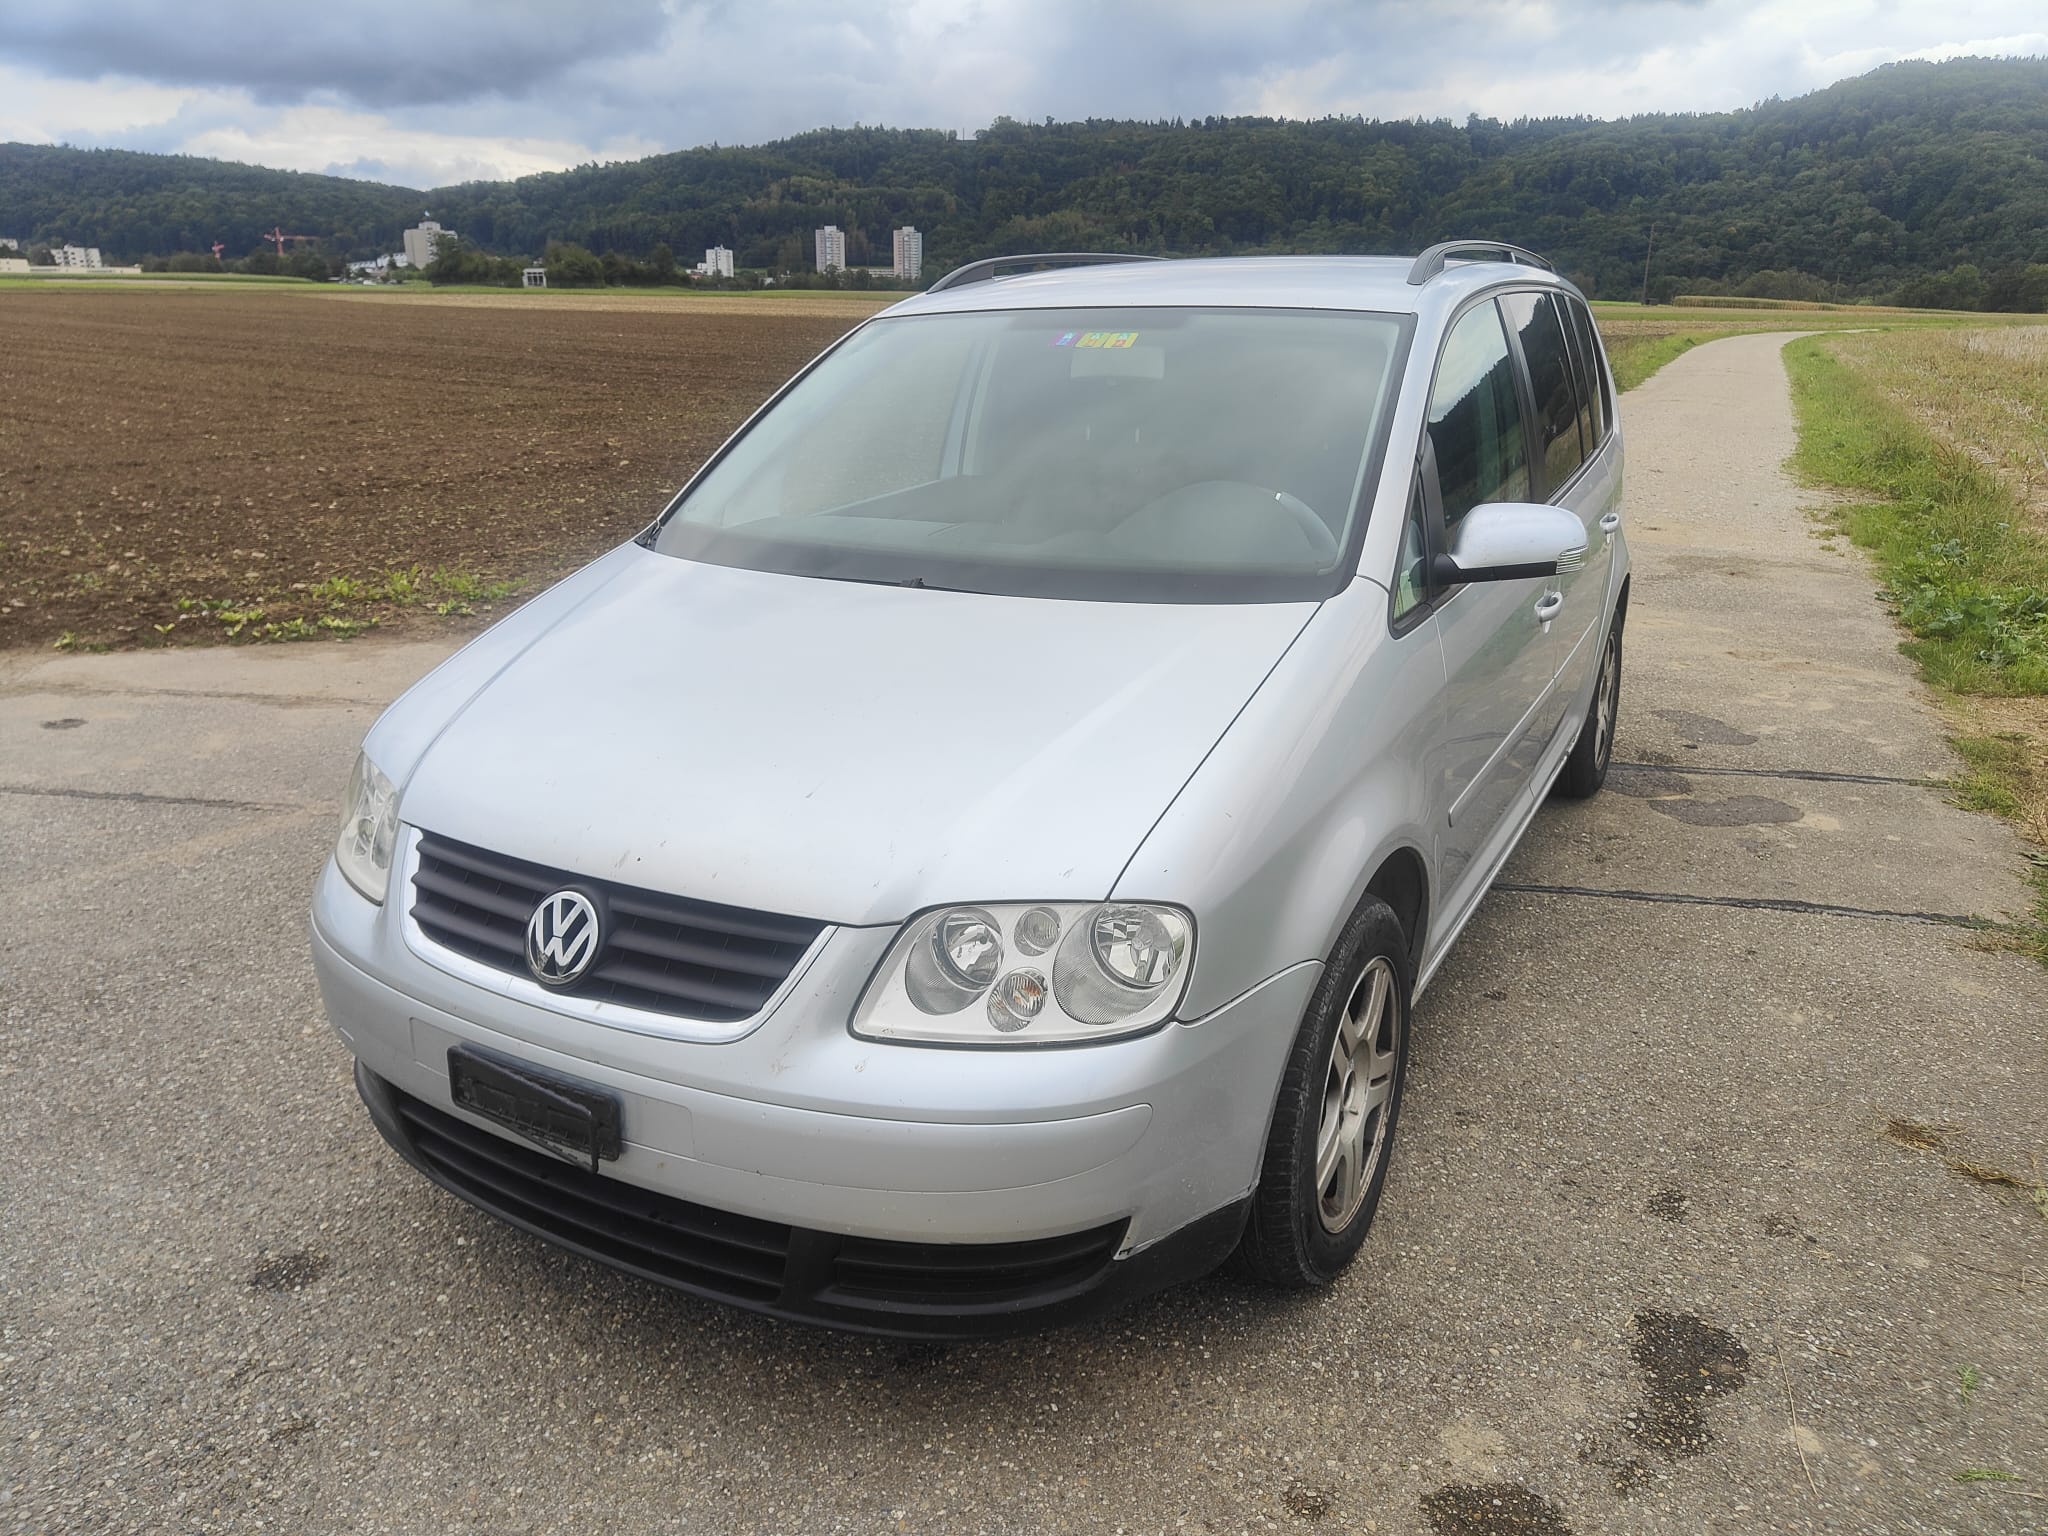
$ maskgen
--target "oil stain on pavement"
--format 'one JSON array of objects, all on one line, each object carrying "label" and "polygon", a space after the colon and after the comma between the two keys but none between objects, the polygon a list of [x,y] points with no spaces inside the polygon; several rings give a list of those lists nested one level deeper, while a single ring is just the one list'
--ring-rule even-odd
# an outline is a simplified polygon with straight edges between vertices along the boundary
[{"label": "oil stain on pavement", "polygon": [[1787,823],[1802,820],[1804,811],[1785,801],[1765,796],[1738,795],[1716,800],[1696,799],[1694,782],[1681,771],[1660,766],[1642,767],[1616,764],[1617,771],[1609,782],[1616,792],[1645,801],[1653,811],[1690,826],[1730,827]]},{"label": "oil stain on pavement", "polygon": [[1652,810],[1687,825],[1709,827],[1731,827],[1787,823],[1801,820],[1804,814],[1799,808],[1784,801],[1762,796],[1741,795],[1713,801],[1679,797],[1653,797],[1646,801]]},{"label": "oil stain on pavement", "polygon": [[249,1277],[249,1285],[256,1290],[279,1293],[299,1291],[325,1274],[332,1263],[328,1257],[310,1250],[261,1255]]},{"label": "oil stain on pavement", "polygon": [[1690,1198],[1685,1190],[1672,1186],[1664,1186],[1654,1191],[1647,1197],[1646,1208],[1649,1213],[1669,1222],[1684,1223],[1689,1210]]},{"label": "oil stain on pavement", "polygon": [[1705,1411],[1712,1401],[1741,1389],[1746,1383],[1749,1357],[1746,1348],[1730,1333],[1693,1315],[1646,1310],[1633,1317],[1631,1355],[1643,1376],[1644,1404],[1625,1415],[1622,1428],[1637,1444],[1671,1459],[1700,1455],[1714,1440]]},{"label": "oil stain on pavement", "polygon": [[1517,1482],[1448,1485],[1424,1495],[1419,1503],[1436,1536],[1572,1536],[1572,1530],[1556,1505]]},{"label": "oil stain on pavement", "polygon": [[1752,745],[1759,739],[1756,735],[1740,731],[1713,717],[1677,709],[1659,709],[1652,712],[1675,727],[1683,740],[1689,745],[1742,746]]}]

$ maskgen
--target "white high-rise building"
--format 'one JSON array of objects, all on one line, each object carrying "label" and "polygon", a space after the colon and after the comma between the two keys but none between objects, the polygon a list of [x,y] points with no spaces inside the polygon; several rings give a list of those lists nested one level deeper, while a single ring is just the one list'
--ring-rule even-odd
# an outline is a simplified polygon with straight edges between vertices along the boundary
[{"label": "white high-rise building", "polygon": [[893,274],[899,278],[915,280],[920,276],[922,264],[922,233],[914,227],[906,225],[895,230],[893,234]]},{"label": "white high-rise building", "polygon": [[103,264],[100,249],[67,244],[52,248],[53,263],[58,267],[81,268],[100,268]]},{"label": "white high-rise building", "polygon": [[844,232],[837,225],[826,225],[815,232],[815,266],[819,272],[846,269],[846,248]]},{"label": "white high-rise building", "polygon": [[735,275],[734,254],[732,250],[721,245],[705,249],[703,261],[695,268],[697,275],[731,278]]},{"label": "white high-rise building", "polygon": [[421,225],[403,231],[403,247],[406,264],[413,267],[425,267],[435,259],[437,245],[441,240],[458,238],[455,231],[444,229],[438,222],[424,218]]}]

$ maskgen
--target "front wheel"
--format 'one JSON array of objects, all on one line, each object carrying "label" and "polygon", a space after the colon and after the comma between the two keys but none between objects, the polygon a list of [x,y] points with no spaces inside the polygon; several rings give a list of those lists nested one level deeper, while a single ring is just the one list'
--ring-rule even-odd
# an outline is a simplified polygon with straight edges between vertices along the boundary
[{"label": "front wheel", "polygon": [[1356,1255],[1376,1212],[1386,1175],[1405,1074],[1408,1010],[1412,986],[1407,935],[1389,906],[1369,897],[1348,924],[1306,1012],[1280,1088],[1261,1173],[1238,1254],[1240,1265],[1255,1278],[1290,1290],[1327,1284]]},{"label": "front wheel", "polygon": [[1618,613],[1605,641],[1593,698],[1580,734],[1557,779],[1556,791],[1569,799],[1587,799],[1603,786],[1610,765],[1619,705],[1622,663],[1622,619]]}]

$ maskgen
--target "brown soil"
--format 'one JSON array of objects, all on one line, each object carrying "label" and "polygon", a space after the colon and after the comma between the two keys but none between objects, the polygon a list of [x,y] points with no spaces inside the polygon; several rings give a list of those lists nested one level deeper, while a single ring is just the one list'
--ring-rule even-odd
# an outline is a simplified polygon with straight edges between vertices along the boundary
[{"label": "brown soil", "polygon": [[839,308],[675,302],[616,308],[550,302],[477,304],[324,300],[288,292],[31,293],[0,295],[0,646],[130,646],[293,636],[478,618],[632,534],[760,401],[858,317]]}]

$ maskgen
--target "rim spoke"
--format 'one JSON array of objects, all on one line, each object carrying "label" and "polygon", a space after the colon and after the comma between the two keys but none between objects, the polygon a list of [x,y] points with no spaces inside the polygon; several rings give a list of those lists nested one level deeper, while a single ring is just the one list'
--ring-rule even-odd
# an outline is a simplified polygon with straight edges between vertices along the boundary
[{"label": "rim spoke", "polygon": [[1360,1167],[1361,1149],[1356,1132],[1339,1139],[1340,1158],[1335,1180],[1337,1213],[1348,1219],[1355,1201],[1360,1181]]},{"label": "rim spoke", "polygon": [[1393,1082],[1390,1060],[1383,1074],[1367,1085],[1364,1098],[1363,1117],[1369,1121],[1374,1113],[1384,1108],[1391,1098]]},{"label": "rim spoke", "polygon": [[1332,1176],[1335,1172],[1343,1152],[1344,1138],[1341,1133],[1341,1114],[1327,1113],[1319,1133],[1316,1166],[1316,1188],[1320,1196],[1328,1196]]},{"label": "rim spoke", "polygon": [[1341,1063],[1348,1060],[1355,1055],[1364,1030],[1358,994],[1354,994],[1351,1004],[1340,1021],[1336,1038],[1333,1044],[1333,1061]]},{"label": "rim spoke", "polygon": [[1384,962],[1376,962],[1371,973],[1370,997],[1361,1020],[1365,1039],[1369,1042],[1376,1042],[1384,1022],[1391,990],[1391,972]]}]

